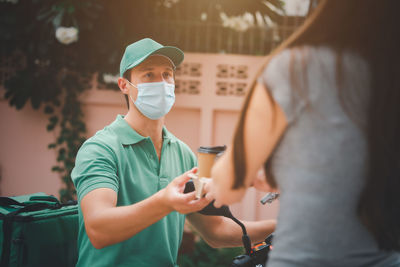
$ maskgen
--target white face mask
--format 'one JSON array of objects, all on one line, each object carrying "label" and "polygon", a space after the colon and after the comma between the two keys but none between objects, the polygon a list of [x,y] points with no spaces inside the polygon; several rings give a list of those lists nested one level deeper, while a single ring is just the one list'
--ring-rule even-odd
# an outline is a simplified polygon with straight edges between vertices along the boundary
[{"label": "white face mask", "polygon": [[134,101],[129,93],[129,96],[131,100],[140,112],[145,116],[152,120],[156,120],[164,116],[169,112],[173,105],[175,101],[175,93],[174,95],[175,85],[171,84],[164,81],[160,82],[145,83],[141,83],[136,86],[128,81],[130,84],[138,89],[138,93],[136,101]]}]

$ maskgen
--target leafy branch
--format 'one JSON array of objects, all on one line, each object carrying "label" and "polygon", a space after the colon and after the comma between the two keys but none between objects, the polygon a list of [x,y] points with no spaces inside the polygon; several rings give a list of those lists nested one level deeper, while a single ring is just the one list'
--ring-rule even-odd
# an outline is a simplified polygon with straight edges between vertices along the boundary
[{"label": "leafy branch", "polygon": [[[248,11],[254,15],[258,12],[274,20],[278,19],[282,4],[280,0],[239,0],[233,5],[231,0],[172,0],[157,0],[153,1],[133,0],[117,0],[113,1],[101,0],[9,0],[0,2],[0,54],[12,57],[18,51],[23,54],[23,63],[4,84],[6,98],[11,106],[21,110],[29,101],[35,110],[42,108],[48,118],[47,131],[56,132],[56,140],[48,145],[48,149],[55,149],[57,153],[57,165],[51,169],[60,175],[65,186],[60,191],[60,198],[64,201],[76,198],[76,193],[70,177],[78,149],[85,140],[86,128],[79,96],[89,86],[88,82],[97,72],[97,82],[107,88],[111,88],[110,84],[105,85],[104,74],[114,74],[118,72],[119,61],[126,45],[144,37],[151,37],[156,29],[168,32],[171,26],[164,21],[171,20],[198,23],[203,12],[208,12],[210,20],[219,22],[221,10],[232,16]],[[167,41],[161,38],[160,42],[167,42],[174,45],[176,41],[172,33]],[[193,36],[199,33],[193,32]]]}]

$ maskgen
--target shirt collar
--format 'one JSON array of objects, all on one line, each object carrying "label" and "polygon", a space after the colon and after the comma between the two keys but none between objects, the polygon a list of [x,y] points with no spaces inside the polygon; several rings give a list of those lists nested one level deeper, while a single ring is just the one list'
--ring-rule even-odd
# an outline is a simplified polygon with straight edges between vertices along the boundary
[{"label": "shirt collar", "polygon": [[[117,117],[115,121],[110,126],[118,133],[119,139],[120,139],[122,144],[126,145],[130,145],[138,143],[143,140],[148,138],[150,137],[145,137],[136,132],[131,126],[127,123],[122,115],[117,115]],[[164,140],[170,143],[176,142],[177,138],[169,132],[165,126],[163,126],[163,130],[162,131]]]},{"label": "shirt collar", "polygon": [[165,126],[163,126],[163,139],[168,142],[170,143],[174,143],[178,140],[177,139],[174,135],[169,132]]}]

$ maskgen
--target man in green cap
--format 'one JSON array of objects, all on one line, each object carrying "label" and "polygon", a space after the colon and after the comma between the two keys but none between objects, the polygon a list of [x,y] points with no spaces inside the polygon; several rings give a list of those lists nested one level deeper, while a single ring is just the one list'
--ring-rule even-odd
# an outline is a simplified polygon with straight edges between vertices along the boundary
[{"label": "man in green cap", "polygon": [[[188,174],[196,171],[197,160],[189,147],[169,132],[164,126],[164,117],[171,109],[175,101],[174,86],[174,70],[183,61],[184,53],[176,47],[164,46],[150,39],[146,38],[129,45],[126,49],[121,61],[118,85],[128,102],[128,113],[124,116],[118,115],[115,121],[86,141],[79,150],[72,174],[72,178],[77,190],[79,206],[79,227],[78,242],[79,256],[77,266],[176,266],[177,254],[182,238],[185,216],[203,238],[213,246],[241,246],[241,229],[231,220],[221,217],[201,215],[195,212],[204,208],[211,201],[206,197],[196,199],[195,192],[183,194],[184,186],[189,179]],[[261,241],[274,230],[275,221],[263,221],[261,222],[245,222],[252,241]]]}]

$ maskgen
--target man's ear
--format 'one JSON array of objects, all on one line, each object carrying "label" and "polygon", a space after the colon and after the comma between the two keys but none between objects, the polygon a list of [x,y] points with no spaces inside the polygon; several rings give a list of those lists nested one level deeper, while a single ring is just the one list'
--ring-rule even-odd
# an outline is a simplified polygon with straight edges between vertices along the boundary
[{"label": "man's ear", "polygon": [[129,94],[128,83],[125,78],[119,77],[118,80],[118,86],[122,92],[122,93],[127,95]]}]

